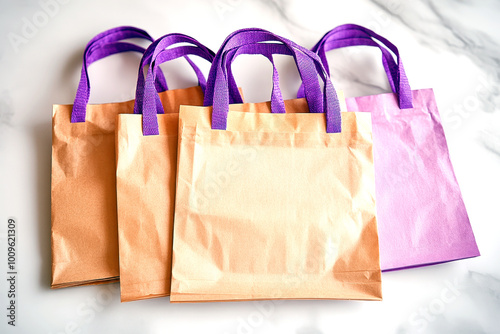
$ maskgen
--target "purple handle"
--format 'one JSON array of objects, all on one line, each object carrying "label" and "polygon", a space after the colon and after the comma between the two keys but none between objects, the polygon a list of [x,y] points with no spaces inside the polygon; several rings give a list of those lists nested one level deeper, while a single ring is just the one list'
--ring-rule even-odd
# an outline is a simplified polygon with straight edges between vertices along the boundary
[{"label": "purple handle", "polygon": [[[339,102],[333,86],[326,73],[318,56],[302,47],[284,38],[261,29],[243,29],[232,34],[226,39],[222,47],[217,54],[211,69],[205,97],[205,104],[209,101],[213,101],[212,124],[212,129],[225,130],[227,126],[227,116],[229,108],[229,98],[228,83],[226,73],[228,55],[233,48],[238,48],[252,43],[276,41],[288,48],[296,61],[303,82],[313,82],[317,80],[318,74],[324,79],[324,93],[313,91],[305,94],[311,112],[326,112],[326,127],[328,133],[337,133],[341,131],[341,118]],[[254,48],[253,53],[257,53],[262,52],[263,45],[267,44],[268,51],[265,53],[283,53],[276,44],[262,43],[261,45],[248,46],[249,49]],[[214,83],[213,96],[207,100],[208,91],[211,87],[210,83],[213,77]],[[241,34],[242,30],[246,34]],[[321,105],[321,109],[317,108]]]},{"label": "purple handle", "polygon": [[[158,135],[159,133],[157,118],[157,113],[163,113],[163,107],[155,86],[157,71],[158,67],[161,63],[181,57],[186,57],[188,55],[195,55],[205,59],[212,63],[215,53],[193,38],[182,34],[170,34],[164,36],[153,43],[144,54],[144,64],[149,63],[149,68],[142,93],[138,88],[136,99],[136,108],[143,116],[143,135]],[[206,84],[203,74],[199,71],[203,80],[198,81],[204,92]],[[192,44],[173,48],[169,48],[170,46],[181,43],[187,43]]]},{"label": "purple handle", "polygon": [[[337,97],[332,85],[327,80],[325,90],[326,94],[325,99],[327,122],[327,132],[331,133],[334,132],[340,132],[340,110]],[[224,129],[227,119],[228,105],[224,106],[225,105],[217,106],[223,102],[228,103],[228,97],[227,86],[221,85],[216,80],[216,87],[215,91],[216,95],[214,99],[215,103],[214,102],[212,121],[212,128],[217,129]],[[313,64],[307,64],[311,66],[305,66],[303,64],[298,66],[303,68],[307,71],[312,71],[316,73]],[[298,63],[304,63],[303,55],[299,54],[298,57]],[[269,52],[286,54],[287,53],[277,50],[272,50]],[[256,48],[253,52],[244,52],[247,53],[257,53],[261,51],[260,48]],[[271,104],[272,112],[278,112],[273,109],[275,105],[271,99]],[[275,45],[266,44],[266,47],[271,48],[275,47]],[[309,106],[311,105],[310,98],[307,98]],[[218,76],[225,76],[223,72],[221,75],[220,70]],[[323,97],[319,95],[318,99],[323,99]],[[275,82],[275,88],[276,86],[276,80]]]},{"label": "purple handle", "polygon": [[[248,33],[249,30],[252,35],[249,40],[247,35],[244,38],[238,37],[240,45],[254,41],[259,41],[280,40],[280,39],[267,32],[258,29],[246,29],[234,33],[228,38],[234,38],[236,34],[241,34],[242,31]],[[307,88],[307,82],[310,81],[312,82],[317,81],[317,74],[310,75],[312,73],[309,71],[303,72],[300,59],[296,59],[298,64],[299,71],[302,77],[307,79],[303,81],[305,82]],[[308,99],[310,108],[312,112],[323,112],[322,108],[318,110],[318,106],[321,106],[321,100],[315,106],[314,103],[315,100]],[[300,50],[304,50],[306,53],[310,53],[307,49],[303,48],[288,40],[281,38],[281,39],[286,41]],[[324,70],[319,60],[316,65],[319,72],[322,76]],[[313,92],[312,96],[320,96],[321,94],[319,89]],[[279,50],[274,50],[273,53],[284,53],[277,51]],[[259,46],[262,47],[262,44],[255,44],[255,47]],[[253,52],[258,53],[259,51]],[[308,75],[311,77],[307,78]],[[210,84],[208,87],[210,88]],[[319,94],[315,93],[319,92]]]},{"label": "purple handle", "polygon": [[[396,87],[398,67],[389,51],[378,44],[371,39],[371,36],[362,31],[348,30],[350,31],[339,32],[335,34],[335,39],[331,39],[326,42],[327,46],[319,49],[318,54],[320,57],[328,72],[330,72],[326,55],[325,49],[331,50],[341,48],[358,45],[371,46],[379,47],[382,53],[382,57],[383,63],[391,88],[394,93],[398,93]],[[304,88],[302,84],[298,89],[297,97],[304,97]]]},{"label": "purple handle", "polygon": [[[279,44],[257,43],[255,44],[248,44],[238,48],[234,48],[227,52],[226,58],[226,70],[229,88],[229,94],[238,97],[240,97],[239,91],[232,72],[231,67],[235,57],[241,54],[257,54],[262,55],[269,59],[273,66],[273,88],[271,96],[271,111],[274,113],[284,113],[285,111],[283,99],[279,84],[279,75],[273,60],[273,54],[294,55],[285,45]],[[314,82],[309,82],[309,85],[314,85],[319,83],[315,79]],[[324,75],[321,75],[322,79],[325,79]],[[231,103],[241,103],[243,102],[230,102]],[[306,87],[308,84],[306,81]]]},{"label": "purple handle", "polygon": [[233,84],[238,91],[238,89],[231,71],[231,64],[238,55],[243,54],[257,54],[266,57],[271,63],[273,67],[273,87],[271,97],[271,110],[275,113],[286,113],[284,102],[279,85],[279,74],[274,63],[273,54],[281,54],[292,55],[292,52],[284,45],[280,44],[259,43],[255,44],[247,44],[237,48],[234,48],[228,51],[226,57],[226,70],[228,74],[229,83],[229,90]]},{"label": "purple handle", "polygon": [[[143,94],[145,87],[144,68],[152,63],[155,50],[160,50],[176,43],[188,43],[196,45],[203,49],[207,54],[211,54],[213,59],[214,52],[209,49],[192,37],[183,34],[172,33],[163,36],[151,44],[145,52],[140,64],[136,89],[136,98],[134,106],[134,114],[140,114],[143,106]],[[206,79],[202,72],[189,58],[187,52],[184,57],[193,69],[198,79],[198,83],[204,92],[206,85]],[[164,89],[158,84],[161,83],[161,76],[158,78],[155,76],[159,81],[155,81],[156,90],[159,92],[169,89],[168,88]],[[157,102],[157,108],[159,113],[163,113],[163,109],[159,100]],[[172,40],[182,40],[179,42],[172,42]],[[157,75],[161,75],[160,71]]]},{"label": "purple handle", "polygon": [[[140,38],[150,41],[154,40],[146,31],[134,27],[122,26],[105,31],[97,35],[89,41],[84,51],[81,75],[73,107],[71,118],[72,123],[85,121],[86,109],[90,95],[90,80],[88,74],[88,66],[94,62],[105,57],[118,53],[132,51],[143,53],[145,49],[132,43],[118,42],[125,39]],[[160,85],[167,86],[163,76],[160,76]]]},{"label": "purple handle", "polygon": [[371,41],[371,37],[363,36],[359,38],[354,37],[336,40],[328,41],[326,47],[322,48],[319,52],[319,56],[323,61],[327,61],[325,48],[327,48],[329,50],[341,48],[358,45],[361,46],[372,46],[379,47],[382,53],[382,60],[385,71],[392,90],[396,94],[399,88],[395,86],[398,80],[398,66],[394,60],[392,55],[387,49],[380,47],[380,45],[372,40]]},{"label": "purple handle", "polygon": [[[254,54],[262,54],[272,61],[273,69],[273,89],[271,97],[271,105],[276,104],[278,108],[272,108],[272,112],[280,113],[285,111],[281,111],[281,103],[284,107],[283,99],[279,86],[279,78],[277,70],[272,59],[272,51],[276,54],[293,55],[284,45],[273,44],[280,47],[269,50],[267,43],[258,43],[256,44],[252,44]],[[241,99],[237,85],[232,72],[231,66],[235,56],[241,53],[249,54],[244,47],[240,47],[237,53],[233,52],[228,52],[226,69],[230,96],[234,96]],[[319,84],[316,80],[315,82],[306,82],[304,86]],[[236,99],[237,102],[229,102],[232,103],[243,103]],[[304,83],[301,86],[303,94]],[[322,77],[323,81],[324,77]]]},{"label": "purple handle", "polygon": [[93,48],[87,55],[86,60],[88,65],[89,65],[101,59],[114,54],[124,52],[133,51],[141,53],[144,53],[145,49],[142,47],[134,44],[123,42],[114,42],[116,43],[104,44],[97,48]]},{"label": "purple handle", "polygon": [[[148,80],[153,80],[155,84],[157,83],[156,79],[156,75],[162,72],[158,72],[160,64],[172,60],[182,57],[189,59],[186,55],[196,55],[210,62],[213,60],[213,53],[209,50],[207,51],[197,46],[183,46],[164,50],[158,53],[153,59],[150,66],[151,72],[148,69],[148,73],[153,73]],[[142,91],[138,91],[137,93],[134,107],[139,111],[137,113],[146,115],[146,118],[154,118],[156,121],[156,114],[163,114],[164,110],[161,101],[158,96],[155,92],[143,89]],[[143,102],[145,94],[149,94],[151,99],[155,99],[156,110],[149,108],[143,108],[144,104]],[[202,72],[198,69],[201,79],[199,79],[199,83],[202,90],[204,93],[206,86],[206,82]],[[153,129],[157,128],[156,123],[150,124],[144,128]],[[148,133],[151,134],[157,134],[155,130],[154,133]]]},{"label": "purple handle", "polygon": [[[270,33],[258,28],[249,28],[236,31],[229,35],[219,50],[227,50],[234,46],[229,43],[234,44],[238,35],[238,46],[266,41],[268,40]],[[213,93],[216,71],[216,67],[212,66],[213,70],[209,75],[207,85],[207,90],[205,97],[204,106],[211,106],[213,103]],[[305,80],[303,79],[306,89],[306,95],[310,94],[315,96],[320,93],[321,89],[319,87],[316,76],[312,76]],[[232,90],[230,96],[230,103],[242,103],[241,97],[237,88]],[[307,49],[292,42],[282,37],[280,37],[286,44],[289,43],[293,44],[295,48],[305,53],[310,52]],[[312,99],[314,105],[310,105],[310,110],[323,110],[321,101],[315,101]],[[214,63],[218,63],[223,52],[219,51],[214,60]],[[318,73],[322,73],[323,67],[320,63],[316,64]],[[301,69],[299,65],[299,73]],[[318,106],[314,104],[318,102]]]},{"label": "purple handle", "polygon": [[[367,36],[380,42],[381,44],[376,43],[383,53],[384,66],[388,75],[389,81],[394,92],[398,94],[399,100],[399,105],[401,109],[413,108],[412,99],[412,95],[410,86],[404,70],[403,64],[397,47],[385,38],[366,28],[355,24],[346,24],[337,27],[325,34],[311,50],[318,53],[325,67],[328,72],[328,67],[325,52],[334,48],[339,47],[359,45],[366,45],[358,38]],[[382,45],[394,53],[397,59],[397,65],[388,60],[387,49],[385,54]],[[348,34],[354,31],[367,34],[354,36]],[[345,39],[344,44],[339,44],[334,41]]]}]

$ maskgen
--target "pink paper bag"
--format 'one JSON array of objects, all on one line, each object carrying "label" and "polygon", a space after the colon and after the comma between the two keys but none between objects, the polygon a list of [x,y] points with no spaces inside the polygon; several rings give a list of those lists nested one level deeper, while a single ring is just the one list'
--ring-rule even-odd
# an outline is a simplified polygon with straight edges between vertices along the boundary
[{"label": "pink paper bag", "polygon": [[[382,270],[391,270],[439,263],[478,256],[479,252],[450,159],[446,140],[434,95],[433,89],[411,90],[397,48],[386,39],[365,28],[355,25],[350,24],[340,26],[330,31],[312,48],[318,53],[326,68],[328,68],[325,52],[332,49],[357,45],[377,46],[382,50],[383,61],[393,93],[351,98],[346,98],[347,110],[353,112],[360,111],[371,112],[372,117],[377,216],[379,231],[381,266]],[[393,58],[393,53],[397,59],[397,64]],[[300,89],[298,96],[303,95]]]}]

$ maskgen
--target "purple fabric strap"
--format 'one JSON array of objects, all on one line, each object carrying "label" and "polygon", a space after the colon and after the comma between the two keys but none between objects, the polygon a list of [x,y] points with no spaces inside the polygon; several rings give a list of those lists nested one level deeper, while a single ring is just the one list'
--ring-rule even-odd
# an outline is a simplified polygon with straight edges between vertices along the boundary
[{"label": "purple fabric strap", "polygon": [[[320,68],[320,72],[311,71],[311,70],[305,72],[302,70],[304,61],[307,57],[296,58],[295,53],[292,53],[296,59],[301,77],[302,77],[307,89],[307,82],[312,82],[317,81],[317,73],[323,75],[324,70],[318,60],[317,64],[317,68]],[[258,31],[251,33],[255,36],[252,36],[253,40],[263,41],[267,41],[280,40],[276,36],[262,30],[254,29]],[[309,107],[312,112],[322,112],[322,102],[314,104],[314,99],[308,99]],[[311,53],[309,51],[301,47],[290,41],[283,39],[287,41],[290,45],[294,45],[298,49],[303,50],[307,53]],[[320,90],[312,92],[311,96],[321,96]],[[262,44],[254,44],[254,47],[262,47]],[[283,53],[276,49],[274,49],[273,53]],[[248,37],[243,38],[243,42],[248,42]],[[327,119],[329,118],[329,114],[332,115],[332,113],[328,113],[328,107],[327,109]],[[233,38],[239,32],[233,34],[231,38]],[[255,53],[261,52],[256,49]],[[239,44],[246,44],[241,42],[239,40]],[[330,84],[332,83],[327,82],[326,85]],[[321,109],[317,108],[321,105]],[[237,37],[241,39],[241,36]]]},{"label": "purple fabric strap", "polygon": [[[407,79],[399,52],[396,46],[383,37],[368,29],[358,25],[352,24],[346,24],[337,27],[325,34],[320,40],[311,50],[318,53],[325,67],[329,71],[325,52],[329,50],[341,47],[359,45],[376,45],[371,44],[367,44],[363,41],[368,37],[382,50],[384,67],[388,75],[389,81],[394,92],[398,94],[400,108],[403,109],[413,108],[411,88]],[[393,52],[397,59],[397,65],[389,60],[388,51],[382,46],[386,47]]]},{"label": "purple fabric strap", "polygon": [[[292,52],[284,45],[280,44],[258,43],[256,44],[249,44],[236,48],[234,48],[227,52],[226,59],[226,71],[232,80],[232,84],[238,89],[231,72],[231,65],[234,60],[234,58],[241,54],[257,54],[266,57],[271,63],[273,67],[273,85],[271,97],[271,110],[275,113],[286,113],[284,102],[279,85],[279,74],[274,63],[273,54],[281,54],[292,55]],[[227,83],[231,86],[231,80]]]},{"label": "purple fabric strap", "polygon": [[[153,42],[153,38],[145,31],[134,27],[123,26],[108,30],[97,35],[89,41],[84,51],[81,75],[73,107],[71,118],[71,122],[85,122],[86,108],[90,95],[90,80],[88,74],[88,66],[98,60],[117,53],[132,51],[143,53],[145,49],[132,43],[118,42],[126,39],[138,38],[145,39]],[[166,88],[166,83],[162,74],[159,79],[159,85]]]},{"label": "purple fabric strap", "polygon": [[[187,54],[196,55],[210,62],[213,60],[213,54],[209,53],[201,48],[196,46],[183,46],[164,50],[157,54],[150,66],[151,72],[148,68],[148,73],[152,73],[148,80],[153,80],[156,85],[156,75],[162,72],[158,72],[159,68],[158,66],[163,63],[181,57],[188,59],[186,56]],[[150,101],[155,101],[156,106],[156,110],[148,106],[143,108],[144,104],[143,101],[146,93],[144,89],[143,91],[137,92],[135,103],[135,107],[140,112],[137,112],[146,116],[143,119],[148,125],[144,127],[145,129],[157,129],[156,118],[156,114],[163,114],[164,110],[161,101],[156,93],[152,91],[148,91],[148,96],[150,97]],[[200,86],[203,92],[205,91],[206,83],[203,75],[200,70],[203,81],[200,80]],[[147,134],[157,134],[156,131],[151,132],[148,130]],[[150,118],[155,118],[151,121],[145,121]]]},{"label": "purple fabric strap", "polygon": [[[238,37],[238,46],[267,41],[269,37],[269,33],[264,30],[256,28],[249,28],[236,31],[229,35],[219,50],[227,50],[231,48],[231,45],[225,45],[229,43],[235,43],[235,39],[237,35],[241,35]],[[213,105],[213,96],[214,82],[217,68],[212,66],[213,70],[209,74],[207,86],[207,92],[205,96],[204,106],[209,106]],[[316,77],[310,77],[309,80],[303,81],[306,87],[305,94],[317,95],[320,90]],[[242,99],[235,84],[234,86],[230,93],[230,103],[242,103]],[[275,40],[280,41],[280,39],[295,46],[299,50],[305,53],[310,51],[282,37],[277,38],[277,36],[274,36]],[[314,102],[320,104],[319,106],[313,105],[311,110],[322,110],[322,103],[319,101]],[[214,63],[219,62],[223,52],[218,52],[214,61]],[[322,66],[319,62],[316,66],[318,73],[322,73]],[[245,36],[244,39],[240,36]]]},{"label": "purple fabric strap", "polygon": [[[160,64],[181,57],[188,59],[186,55],[196,55],[212,63],[215,53],[194,39],[188,36],[180,34],[168,34],[159,39],[148,48],[144,55],[144,64],[148,63],[149,66],[143,92],[137,91],[135,108],[143,115],[143,135],[159,135],[159,130],[157,118],[157,114],[164,112],[162,104],[155,87],[156,77]],[[201,71],[199,71],[200,77],[204,79],[199,81],[202,90],[205,91],[206,83],[205,79]],[[192,44],[170,48],[173,44]]]},{"label": "purple fabric strap", "polygon": [[[273,88],[271,96],[271,109],[273,113],[284,113],[285,111],[283,99],[279,85],[279,76],[272,57],[273,54],[294,55],[284,44],[256,43],[254,44],[248,44],[238,48],[234,48],[227,52],[226,59],[226,70],[229,87],[229,94],[232,94],[231,90],[233,89],[235,97],[240,97],[239,91],[233,75],[231,68],[234,58],[240,54],[259,54],[268,58],[271,62],[273,66]],[[322,80],[326,80],[324,74],[320,71]],[[311,85],[318,84],[318,81],[308,83]],[[238,104],[243,102],[234,102]]]},{"label": "purple fabric strap", "polygon": [[[277,70],[272,59],[272,55],[266,43],[259,43],[255,44],[251,44],[255,54],[262,54],[272,61],[273,69],[273,89],[271,97],[271,105],[276,104],[283,100],[280,88],[279,87],[279,78]],[[232,52],[228,52],[226,69],[229,88],[229,94],[235,97],[236,102],[230,102],[233,103],[239,103],[240,94],[232,72],[231,66],[235,56],[241,53],[247,53],[244,46],[239,48],[237,53]],[[281,47],[271,50],[276,54],[293,55],[284,45],[273,44]],[[285,112],[277,108],[272,108],[272,112],[278,112],[276,113]],[[309,85],[318,84],[316,80],[315,82],[310,82]],[[309,84],[306,81],[305,86]],[[324,81],[324,76],[321,77]],[[303,84],[302,87],[302,94],[303,92]],[[240,51],[245,50],[244,52]]]},{"label": "purple fabric strap", "polygon": [[[379,47],[382,53],[382,59],[385,71],[386,71],[389,83],[393,92],[397,93],[397,89],[395,85],[397,78],[398,67],[393,58],[392,54],[386,49],[382,47],[372,39],[370,35],[362,31],[351,30],[335,33],[335,39],[332,38],[327,41],[327,46],[319,49],[319,51],[315,51],[319,43],[311,50],[317,52],[326,68],[330,73],[325,49],[329,50],[358,45],[371,46]],[[302,84],[298,89],[297,97],[304,97],[304,88]]]},{"label": "purple fabric strap", "polygon": [[[203,49],[208,54],[214,54],[213,52],[195,39],[186,35],[173,33],[174,34],[168,34],[158,39],[150,45],[145,52],[140,64],[136,89],[136,101],[134,105],[134,113],[138,114],[141,113],[143,101],[143,94],[145,86],[144,70],[146,66],[151,64],[153,58],[153,54],[157,48],[161,50],[161,44],[165,45],[165,48],[173,44],[183,42],[177,42],[171,43],[172,39],[178,38],[184,42],[196,45]],[[198,83],[204,92],[205,91],[206,83],[206,79],[202,72],[189,57],[185,53],[184,57],[193,69],[198,79]],[[167,86],[164,90],[161,84],[161,71],[155,75],[156,80],[155,84],[157,92],[168,90]],[[161,106],[161,102],[158,100],[157,104],[158,110],[164,110]]]},{"label": "purple fabric strap", "polygon": [[[278,42],[289,50],[296,61],[299,72],[304,83],[317,81],[318,75],[324,79],[324,93],[315,90],[307,92],[306,85],[306,98],[311,112],[325,112],[327,133],[341,132],[341,119],[339,102],[332,84],[317,55],[286,39],[261,29],[243,29],[232,34],[227,38],[217,54],[211,69],[205,97],[205,106],[208,101],[213,101],[212,129],[225,130],[227,125],[227,116],[229,108],[229,96],[228,83],[226,74],[227,64],[232,49],[246,46],[246,53],[261,53],[266,54],[283,53],[282,48],[275,43],[267,43],[255,44],[261,42]],[[211,86],[211,80],[214,80],[213,97],[206,99]],[[268,48],[263,53],[263,48]]]}]

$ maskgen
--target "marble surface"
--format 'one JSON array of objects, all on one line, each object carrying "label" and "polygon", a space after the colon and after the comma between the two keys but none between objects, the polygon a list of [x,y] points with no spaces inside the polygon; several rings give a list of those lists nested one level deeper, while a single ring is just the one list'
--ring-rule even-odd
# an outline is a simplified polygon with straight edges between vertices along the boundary
[{"label": "marble surface", "polygon": [[[7,327],[5,314],[7,286],[4,278],[0,279],[1,333],[257,333],[295,333],[299,334],[346,333],[500,333],[500,120],[500,19],[500,1],[431,0],[411,1],[385,0],[322,1],[252,0],[122,1],[34,0],[16,1],[0,0],[0,268],[6,272],[6,228],[8,216],[18,221],[18,316],[16,328]],[[171,31],[192,35],[215,51],[227,34],[238,28],[261,26],[310,48],[327,30],[343,23],[362,24],[385,36],[399,47],[412,88],[434,88],[456,173],[481,253],[481,257],[456,262],[383,274],[384,302],[328,301],[246,302],[173,305],[166,298],[120,304],[118,284],[50,291],[50,168],[52,103],[72,103],[77,85],[83,50],[87,41],[97,33],[117,25],[132,25],[146,29],[156,38]],[[329,53],[334,83],[350,97],[390,91],[377,51],[366,47]],[[91,67],[92,103],[133,99],[138,55],[125,54],[105,59]],[[244,88],[247,101],[268,100],[271,89],[271,68],[263,59],[247,56],[237,60],[235,67],[237,81]],[[284,96],[291,99],[299,84],[294,64],[284,56],[278,63]],[[166,66],[168,77],[179,87],[194,85],[195,78],[180,61]]]}]

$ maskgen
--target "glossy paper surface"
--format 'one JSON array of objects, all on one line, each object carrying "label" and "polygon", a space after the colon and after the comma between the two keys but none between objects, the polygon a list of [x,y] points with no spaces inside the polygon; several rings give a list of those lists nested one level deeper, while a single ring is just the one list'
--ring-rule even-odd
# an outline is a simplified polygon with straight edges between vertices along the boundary
[{"label": "glossy paper surface", "polygon": [[180,104],[203,105],[203,94],[200,86],[186,89],[171,90],[161,94],[165,114],[157,116],[159,127],[159,135],[144,136],[142,129],[142,115],[118,114],[116,131],[117,151],[117,190],[121,301],[128,301],[166,296],[170,295],[170,285],[172,237],[177,156],[177,145],[178,113]]},{"label": "glossy paper surface", "polygon": [[399,109],[396,95],[392,93],[346,99],[348,110],[372,112],[374,153],[377,205],[377,215],[379,227],[381,266],[383,271],[443,262],[478,256],[479,252],[462,197],[450,160],[446,140],[432,89],[413,90],[413,109]]},{"label": "glossy paper surface", "polygon": [[309,114],[305,99],[286,101],[287,114],[269,114],[269,103],[230,105],[227,131],[211,130],[211,108],[182,106],[180,112],[178,166],[174,230],[171,302],[252,300],[261,299],[381,299],[381,284],[375,203],[370,114],[364,113],[342,113],[342,134],[325,134],[325,114]]}]

